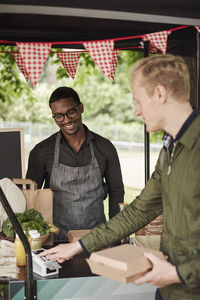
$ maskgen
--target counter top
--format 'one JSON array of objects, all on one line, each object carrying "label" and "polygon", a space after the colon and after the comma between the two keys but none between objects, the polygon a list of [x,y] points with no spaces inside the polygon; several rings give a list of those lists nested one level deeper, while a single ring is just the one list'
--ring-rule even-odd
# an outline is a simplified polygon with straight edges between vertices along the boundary
[{"label": "counter top", "polygon": [[[51,276],[43,277],[33,273],[34,275],[34,279],[40,280],[45,279],[51,279],[66,278],[85,277],[91,276],[95,276],[96,275],[92,274],[86,261],[86,256],[85,254],[81,254],[76,256],[71,260],[67,261],[66,261],[60,265],[63,267],[60,269],[59,268],[59,273],[60,274]],[[18,280],[25,280],[25,267],[21,267],[20,270],[20,272],[18,276]]]},{"label": "counter top", "polygon": [[[139,299],[144,300],[155,300],[155,292],[156,288],[150,285],[144,284],[146,285],[137,286],[133,284],[125,284],[100,276],[96,276],[92,274],[86,261],[86,257],[85,253],[80,255],[76,256],[71,260],[63,263],[58,275],[55,276],[43,277],[34,274],[34,279],[37,280],[37,299],[53,300],[51,299],[60,300],[68,299],[75,300],[111,300],[109,299],[117,300],[121,299],[128,300],[135,300]],[[17,282],[13,280],[9,281],[9,290],[7,299],[12,300],[16,300],[23,299],[25,292],[24,285],[25,275],[25,267],[21,267]]]},{"label": "counter top", "polygon": [[[96,275],[92,274],[86,261],[86,256],[85,254],[82,254],[75,256],[72,260],[66,261],[60,265],[63,267],[59,270],[59,274],[54,276],[42,277],[33,273],[34,275],[34,279],[40,280],[45,279],[66,278],[83,277],[94,276]],[[25,280],[26,273],[25,268],[26,267],[20,267],[20,272],[17,279],[21,281]],[[10,278],[0,278],[0,284],[6,284],[10,282],[11,281],[16,281],[16,279]]]}]

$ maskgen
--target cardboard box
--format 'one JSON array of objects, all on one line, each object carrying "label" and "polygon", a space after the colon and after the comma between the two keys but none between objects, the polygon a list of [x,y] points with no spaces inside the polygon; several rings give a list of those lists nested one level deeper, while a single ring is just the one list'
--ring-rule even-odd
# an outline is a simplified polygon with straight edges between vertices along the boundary
[{"label": "cardboard box", "polygon": [[66,235],[68,239],[69,242],[75,242],[82,238],[85,235],[91,231],[92,230],[69,230]]},{"label": "cardboard box", "polygon": [[140,236],[138,235],[133,238],[133,244],[135,244],[137,246],[144,247],[142,248],[147,248],[159,251],[160,249],[160,243],[161,235],[150,235],[148,236],[144,235]]},{"label": "cardboard box", "polygon": [[152,263],[142,254],[145,252],[150,252],[162,259],[165,260],[165,258],[162,252],[150,249],[138,247],[128,244],[124,244],[126,245],[122,245],[115,247],[106,249],[92,253],[87,261],[90,267],[92,273],[110,278],[118,281],[124,283],[133,282],[144,274],[152,268]]}]

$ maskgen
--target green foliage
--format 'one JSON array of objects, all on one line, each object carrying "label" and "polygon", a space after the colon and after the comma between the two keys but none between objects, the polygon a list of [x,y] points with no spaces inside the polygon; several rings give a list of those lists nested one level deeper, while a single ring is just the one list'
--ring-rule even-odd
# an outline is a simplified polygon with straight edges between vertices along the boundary
[{"label": "green foliage", "polygon": [[[7,53],[0,53],[0,121],[14,121],[21,122],[44,123],[48,124],[53,121],[51,117],[51,112],[48,103],[49,96],[56,87],[64,85],[73,87],[79,94],[84,106],[84,119],[90,120],[93,119],[103,120],[103,123],[114,126],[119,123],[122,126],[130,124],[130,126],[135,123],[142,123],[134,114],[135,104],[132,100],[130,85],[130,73],[131,67],[139,58],[143,57],[143,52],[125,50],[119,52],[119,57],[118,66],[116,71],[115,80],[109,80],[98,68],[90,56],[87,52],[82,52],[80,56],[75,80],[70,79],[57,56],[56,53],[51,53],[44,68],[39,84],[34,89],[31,84],[27,84],[23,76],[17,66],[12,55]],[[17,46],[0,46],[0,51],[17,51]],[[160,139],[160,134],[154,133],[151,138],[155,143],[156,138]],[[64,49],[52,49],[53,52],[62,51]],[[53,73],[54,69],[57,76],[57,81]],[[126,136],[129,138],[129,131]]]},{"label": "green foliage", "polygon": [[158,132],[154,132],[150,134],[150,142],[154,143],[159,141],[160,142],[161,142],[163,137],[164,131],[160,131]]},{"label": "green foliage", "polygon": [[[3,102],[7,102],[11,105],[22,93],[23,91],[23,94],[27,94],[29,92],[29,88],[26,83],[25,80],[23,82],[18,75],[18,71],[14,58],[12,54],[2,53],[0,53],[0,85],[0,101]],[[6,46],[0,46],[0,51],[17,51],[16,47]]]},{"label": "green foliage", "polygon": [[[104,82],[105,78],[105,77],[96,65],[90,55],[86,52],[82,52],[80,55],[78,66],[77,70],[76,79],[73,85],[75,87],[78,85],[83,85],[87,84],[86,81],[88,76],[97,77],[101,81],[99,82]],[[143,57],[143,53],[135,51],[120,51],[119,54],[118,65],[117,69],[124,73],[127,77],[129,83],[129,78],[131,66],[139,59]],[[59,65],[58,69],[57,70],[57,79],[61,79],[69,77],[68,76],[65,70],[61,67],[61,63],[59,59],[56,58],[53,53],[53,57],[54,59],[50,63]],[[113,80],[111,84],[115,84],[115,80],[113,83]]]},{"label": "green foliage", "polygon": [[43,226],[43,223],[38,223],[37,221],[33,220],[34,221],[30,221],[21,223],[21,225],[24,232],[25,230],[27,236],[29,232],[31,230],[37,230],[40,234],[42,236],[46,234],[45,230]]},{"label": "green foliage", "polygon": [[43,218],[42,214],[34,209],[27,209],[29,210],[25,210],[23,214],[23,215],[27,222],[28,221],[35,221],[39,223],[42,223],[43,222]]},{"label": "green foliage", "polygon": [[[122,72],[124,68],[123,64],[119,62],[119,69],[117,70],[115,80],[110,80],[105,77],[98,69],[92,60],[88,53],[82,53],[80,57],[76,80],[71,85],[79,93],[81,100],[84,104],[85,109],[84,116],[86,118],[93,118],[100,115],[104,118],[105,116],[109,116],[113,123],[118,121],[127,123],[131,122],[135,119],[134,114],[134,104],[132,100],[130,88],[129,77]],[[59,78],[63,77],[58,68]]]},{"label": "green foliage", "polygon": [[11,221],[10,223],[10,219],[7,218],[3,223],[2,226],[2,231],[6,236],[7,237],[13,239],[14,239],[15,235],[15,231],[13,227]]},{"label": "green foliage", "polygon": [[12,103],[6,102],[0,102],[0,121],[10,121],[23,122],[44,123],[48,123],[51,118],[51,113],[49,108],[48,103],[49,92],[43,84],[39,84],[37,88],[30,90],[30,94],[28,95],[21,94],[18,98],[14,99]]},{"label": "green foliage", "polygon": [[[130,66],[142,57],[142,53],[134,51],[120,51],[118,65],[116,73],[115,80],[108,80],[105,76],[94,63],[94,62],[87,52],[81,53],[77,70],[76,80],[70,84],[79,94],[85,108],[84,117],[87,118],[94,118],[100,115],[103,118],[109,116],[112,123],[115,122],[130,123],[136,120],[134,114],[134,107],[135,105],[132,99],[130,87]],[[66,75],[60,67],[57,69],[57,78],[60,79],[65,77]],[[58,63],[57,60],[52,63]]]},{"label": "green foliage", "polygon": [[85,78],[85,85],[77,84],[76,89],[80,96],[85,108],[84,115],[85,118],[92,118],[101,115],[104,119],[104,116],[108,116],[114,122],[120,121],[125,123],[134,121],[134,103],[133,103],[130,90],[128,92],[126,78],[122,77],[119,81],[112,85],[108,80],[100,81],[102,80],[95,76],[89,76]]},{"label": "green foliage", "polygon": [[[25,210],[25,212],[23,213],[15,213],[15,217],[16,216],[18,221],[26,233],[27,236],[29,232],[29,230],[36,229],[42,235],[49,233],[49,225],[48,223],[44,221],[43,217],[40,212],[39,212],[34,209]],[[2,227],[2,232],[9,238],[14,239],[15,237],[16,232],[12,225],[12,224],[9,218],[8,218],[3,222]]]},{"label": "green foliage", "polygon": [[136,61],[144,57],[144,56],[143,52],[135,51],[126,50],[124,51],[120,51],[120,60],[119,60],[123,66],[123,67],[127,74],[128,73],[130,74],[131,69],[134,63],[136,63]]},{"label": "green foliage", "polygon": [[[29,121],[36,122],[45,122],[49,121],[50,113],[48,106],[47,97],[46,86],[44,90],[44,85],[40,85],[36,88],[32,88],[30,83],[27,84],[23,75],[19,70],[11,53],[0,53],[0,121],[18,121],[25,122]],[[11,46],[0,46],[0,51],[17,51],[17,47]]]}]

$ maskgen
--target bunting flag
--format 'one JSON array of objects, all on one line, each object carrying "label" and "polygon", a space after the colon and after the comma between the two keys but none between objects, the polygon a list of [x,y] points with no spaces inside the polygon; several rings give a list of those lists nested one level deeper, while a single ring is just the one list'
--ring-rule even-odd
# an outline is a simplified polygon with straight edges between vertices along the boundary
[{"label": "bunting flag", "polygon": [[145,34],[142,38],[143,42],[147,40],[150,42],[149,49],[150,47],[149,52],[157,52],[157,48],[158,49],[164,54],[166,53],[167,47],[167,43],[168,35],[171,34],[171,31],[160,31],[162,32],[158,32],[147,34]]},{"label": "bunting flag", "polygon": [[35,87],[40,77],[45,63],[48,57],[51,47],[51,43],[28,43],[16,42],[26,69],[29,76],[29,77]]},{"label": "bunting flag", "polygon": [[23,74],[27,82],[28,82],[29,77],[24,64],[22,59],[20,53],[16,52],[13,52],[12,55],[13,55],[17,65],[18,65],[18,67]]},{"label": "bunting flag", "polygon": [[[157,48],[154,46],[149,42],[148,48],[148,52],[153,53],[157,53]],[[138,48],[140,48],[144,49],[144,44],[142,40],[140,43],[141,46],[138,46]],[[147,41],[149,39],[144,39],[144,41]]]},{"label": "bunting flag", "polygon": [[107,77],[109,78],[111,77],[112,69],[113,56],[114,44],[114,40],[107,40],[103,41],[94,41],[84,42],[83,44],[85,48],[88,52],[96,64]]},{"label": "bunting flag", "polygon": [[119,51],[118,49],[114,49],[113,51],[113,55],[111,67],[111,73],[110,77],[114,80],[116,68],[117,68],[118,59]]},{"label": "bunting flag", "polygon": [[70,77],[74,79],[76,74],[76,71],[80,54],[80,52],[64,52],[60,53],[57,53],[58,58],[59,58],[62,63],[63,66],[67,72],[67,73]]},{"label": "bunting flag", "polygon": [[198,32],[199,34],[200,32],[200,26],[194,26]]}]

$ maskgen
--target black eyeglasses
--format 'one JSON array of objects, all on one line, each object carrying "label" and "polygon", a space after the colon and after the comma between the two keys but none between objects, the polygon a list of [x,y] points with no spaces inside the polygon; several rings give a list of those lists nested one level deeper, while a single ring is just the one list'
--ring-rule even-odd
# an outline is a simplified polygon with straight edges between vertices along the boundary
[{"label": "black eyeglasses", "polygon": [[73,108],[69,110],[65,113],[63,114],[61,113],[57,113],[52,116],[53,117],[55,121],[60,122],[62,122],[64,120],[65,116],[66,116],[71,119],[77,116],[78,114],[78,106],[77,108]]}]

